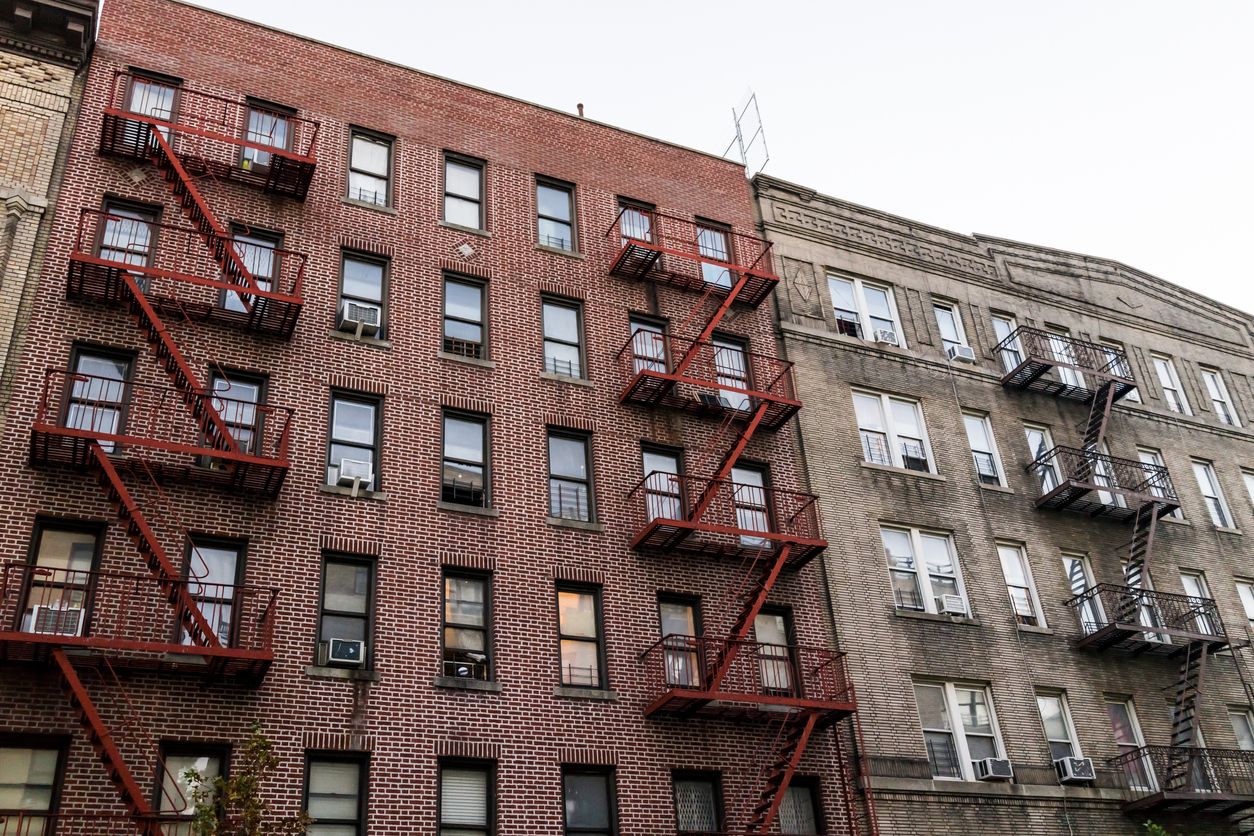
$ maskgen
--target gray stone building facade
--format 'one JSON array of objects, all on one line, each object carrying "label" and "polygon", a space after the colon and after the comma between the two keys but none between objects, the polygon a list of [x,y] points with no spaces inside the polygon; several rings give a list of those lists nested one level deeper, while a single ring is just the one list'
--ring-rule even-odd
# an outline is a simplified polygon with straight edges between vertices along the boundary
[{"label": "gray stone building facade", "polygon": [[[760,175],[754,180],[763,224],[781,271],[779,329],[806,405],[799,415],[812,492],[818,493],[830,548],[823,560],[836,627],[860,691],[864,780],[874,796],[881,834],[1134,834],[1152,820],[1174,833],[1242,833],[1254,799],[1254,730],[1248,624],[1254,616],[1254,503],[1254,323],[1250,316],[1114,261],[983,236],[950,233]],[[1060,780],[1055,759],[1091,758],[1092,781],[1078,761],[1071,781]],[[978,780],[1003,768],[1008,759],[1014,780]]]}]

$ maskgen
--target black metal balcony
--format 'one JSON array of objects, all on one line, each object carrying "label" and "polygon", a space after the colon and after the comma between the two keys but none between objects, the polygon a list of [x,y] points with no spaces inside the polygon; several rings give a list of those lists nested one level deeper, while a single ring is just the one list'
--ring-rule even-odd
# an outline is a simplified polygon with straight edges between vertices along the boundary
[{"label": "black metal balcony", "polygon": [[1077,614],[1082,633],[1075,643],[1077,648],[1095,650],[1116,649],[1136,652],[1175,653],[1194,641],[1206,642],[1212,651],[1225,647],[1229,640],[1216,603],[1211,599],[1110,584],[1098,584],[1066,602]]},{"label": "black metal balcony", "polygon": [[1122,754],[1108,762],[1119,777],[1126,793],[1125,810],[1138,813],[1156,811],[1229,816],[1254,807],[1254,751],[1192,747],[1146,746]]},{"label": "black metal balcony", "polygon": [[1159,518],[1179,507],[1179,500],[1166,467],[1070,447],[1058,446],[1042,454],[1027,469],[1038,478],[1041,492],[1036,501],[1037,508],[1074,511],[1091,515],[1127,519],[1135,516],[1139,508],[1150,503],[1157,503]]},{"label": "black metal balcony", "polygon": [[1021,325],[995,348],[1004,369],[1002,384],[1010,388],[1029,389],[1073,400],[1089,401],[1105,381],[1112,381],[1115,388],[1115,401],[1119,400],[1136,388],[1125,353],[1121,349]]}]

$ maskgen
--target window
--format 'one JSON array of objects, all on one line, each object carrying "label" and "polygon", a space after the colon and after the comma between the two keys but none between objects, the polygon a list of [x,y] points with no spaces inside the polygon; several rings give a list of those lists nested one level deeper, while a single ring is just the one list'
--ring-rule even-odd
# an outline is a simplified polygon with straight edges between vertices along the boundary
[{"label": "window", "polygon": [[1025,424],[1024,427],[1030,458],[1034,462],[1039,462],[1035,466],[1035,472],[1041,484],[1041,493],[1048,493],[1057,487],[1060,483],[1060,476],[1056,462],[1052,460],[1046,461],[1041,461],[1055,446],[1049,428],[1042,425]]},{"label": "window", "polygon": [[867,283],[860,279],[842,277],[828,274],[828,282],[838,333],[864,339],[889,342],[905,348],[905,340],[890,286]]},{"label": "window", "polygon": [[642,202],[619,198],[619,226],[623,246],[632,239],[649,243],[653,242],[652,228],[653,224],[653,217],[656,210],[654,206]]},{"label": "window", "polygon": [[[66,427],[103,435],[125,435],[124,421],[133,359],[130,355],[103,350],[75,347],[72,364],[75,374],[70,389],[65,420]],[[100,442],[102,449],[109,454],[115,450],[115,441],[105,440]]]},{"label": "window", "polygon": [[451,762],[440,765],[440,795],[439,836],[492,836],[495,832],[494,787],[495,783],[494,765],[482,762]]},{"label": "window", "polygon": [[1186,596],[1196,600],[1189,602],[1189,606],[1194,609],[1195,613],[1192,626],[1195,632],[1205,635],[1219,635],[1220,629],[1211,611],[1201,605],[1201,601],[1211,601],[1212,598],[1203,572],[1182,570],[1180,574],[1182,587]]},{"label": "window", "polygon": [[[177,92],[181,82],[175,79],[136,75],[131,77],[127,100],[127,111],[167,122],[173,122],[177,104]],[[158,132],[169,142],[170,136],[169,128],[157,127]]]},{"label": "window", "polygon": [[545,298],[542,303],[544,370],[549,373],[575,378],[584,378],[582,330],[582,305],[577,302]]},{"label": "window", "polygon": [[[730,477],[733,493],[733,504],[736,516],[736,527],[742,531],[757,532],[769,532],[771,528],[771,519],[766,486],[768,476],[767,469],[763,466],[748,464],[741,464],[731,468]],[[770,539],[743,533],[739,539],[741,546],[748,548],[762,548],[768,545]]]},{"label": "window", "polygon": [[485,286],[482,282],[445,276],[444,283],[443,351],[450,354],[475,359],[486,359],[487,353],[485,319]]},{"label": "window", "polygon": [[[244,266],[256,281],[257,289],[268,292],[273,290],[278,265],[279,255],[276,251],[282,239],[278,234],[253,230],[246,232],[241,229],[234,229],[232,235],[232,239],[236,253]],[[244,301],[239,293],[225,290],[220,294],[219,303],[226,311],[245,313]],[[246,292],[242,295],[247,298],[251,304],[257,304],[257,298]]]},{"label": "window", "polygon": [[789,786],[781,803],[778,814],[780,834],[796,834],[802,836],[815,836],[825,832],[819,806],[820,791],[817,779],[809,777],[795,776]]},{"label": "window", "polygon": [[739,411],[750,411],[753,405],[749,395],[744,391],[752,388],[749,373],[748,353],[745,341],[739,339],[715,336],[711,342],[715,374],[718,384],[735,388],[720,390],[718,394],[719,401],[722,406]]},{"label": "window", "polygon": [[375,563],[367,558],[340,556],[328,556],[324,559],[319,630],[318,664],[368,668],[371,664],[371,642]]},{"label": "window", "polygon": [[441,497],[443,502],[480,507],[488,507],[489,500],[487,464],[487,450],[488,422],[486,417],[455,413],[445,413],[443,420],[443,453]]},{"label": "window", "polygon": [[443,618],[443,676],[488,681],[492,679],[490,638],[489,581],[487,576],[449,572],[443,578],[444,613]]},{"label": "window", "polygon": [[[699,257],[725,263],[732,261],[730,243],[730,230],[726,226],[707,221],[697,221],[697,240]],[[706,285],[730,290],[733,284],[732,275],[727,267],[701,260],[702,279]]]},{"label": "window", "polygon": [[754,619],[752,640],[758,644],[757,650],[760,684],[763,693],[780,696],[791,696],[795,694],[796,680],[791,646],[793,631],[791,615],[786,611],[773,610],[760,613]]},{"label": "window", "polygon": [[1062,383],[1069,387],[1084,388],[1085,384],[1082,374],[1074,367],[1083,364],[1076,355],[1075,346],[1068,330],[1062,327],[1046,325],[1047,342],[1054,361],[1058,365],[1054,368]]},{"label": "window", "polygon": [[1193,459],[1192,464],[1193,471],[1212,522],[1216,527],[1225,528],[1233,528],[1234,524],[1220,486],[1213,464],[1208,461]]},{"label": "window", "polygon": [[[1081,596],[1096,585],[1087,555],[1063,553],[1062,559],[1069,590],[1072,596]],[[1107,623],[1099,596],[1093,595],[1082,602],[1077,612],[1082,632],[1088,634],[1096,631]]]},{"label": "window", "polygon": [[721,832],[723,828],[723,814],[720,776],[716,773],[695,773],[677,772],[672,775],[674,800],[676,811],[677,829],[680,834],[701,834]]},{"label": "window", "polygon": [[960,312],[956,303],[942,302],[934,305],[934,312],[938,324],[942,345],[942,350],[947,353],[951,348],[968,346]]},{"label": "window", "polygon": [[1247,491],[1247,495],[1253,505],[1254,503],[1254,471],[1241,470],[1243,483]]},{"label": "window", "polygon": [[[0,743],[0,815],[12,813],[25,814],[51,813],[56,809],[63,747],[59,745],[52,745],[46,740],[11,738]],[[30,836],[52,831],[51,823],[36,819],[30,823]],[[3,831],[18,834],[16,821],[13,830]],[[20,836],[27,836],[23,829]]]},{"label": "window", "polygon": [[1191,410],[1182,388],[1172,359],[1168,356],[1155,354],[1150,356],[1163,392],[1165,403],[1171,411],[1188,415],[1192,414]]},{"label": "window", "polygon": [[685,507],[680,455],[677,451],[662,448],[646,447],[642,449],[642,468],[645,483],[646,510],[649,521],[660,519],[683,520]]},{"label": "window", "polygon": [[1081,756],[1066,700],[1064,694],[1043,694],[1037,693],[1036,699],[1050,753],[1051,760]]},{"label": "window", "polygon": [[[141,267],[151,265],[154,256],[156,229],[160,213],[158,208],[133,204],[108,201],[104,204],[104,217],[97,248],[97,254],[101,259]],[[146,278],[136,277],[142,289],[146,285]]]},{"label": "window", "polygon": [[1020,545],[998,544],[997,549],[1008,592],[1016,620],[1020,625],[1031,626],[1045,626],[1040,604],[1024,548]]},{"label": "window", "polygon": [[[1099,347],[1107,359],[1106,370],[1115,375],[1128,379],[1133,379],[1133,375],[1128,361],[1124,345],[1118,341],[1107,339],[1101,339]],[[1141,403],[1139,389],[1133,388],[1124,397],[1125,401]]]},{"label": "window", "polygon": [[629,318],[633,359],[633,375],[646,371],[664,374],[668,371],[666,327],[664,322],[633,315]]},{"label": "window", "polygon": [[1022,346],[1018,338],[1014,333],[1017,329],[1018,325],[1014,317],[1003,314],[993,314],[992,319],[994,331],[998,344],[1002,346],[1000,350],[1000,358],[1004,371],[1008,373],[1016,369],[1024,360]]},{"label": "window", "polygon": [[659,596],[658,604],[659,610],[660,633],[665,645],[665,672],[667,685],[678,687],[698,687],[702,681],[703,670],[701,665],[700,619],[697,602],[692,599]]},{"label": "window", "polygon": [[381,404],[380,400],[347,394],[333,394],[331,402],[331,427],[327,466],[327,485],[350,486],[356,491],[359,486],[371,491],[378,489],[379,416]]},{"label": "window", "polygon": [[444,167],[444,187],[443,220],[447,223],[474,229],[483,229],[485,225],[484,212],[484,177],[485,165],[483,161],[446,153]]},{"label": "window", "polygon": [[537,177],[536,181],[537,195],[537,204],[538,242],[541,246],[572,252],[576,250],[574,216],[574,185]]},{"label": "window", "polygon": [[[226,747],[218,746],[209,747],[184,744],[163,743],[161,747],[161,761],[158,765],[159,779],[154,807],[161,814],[180,814],[190,819],[195,813],[195,791],[203,784],[212,787],[214,779],[223,775],[227,761]],[[161,832],[175,836],[193,836],[194,831],[190,820],[187,824],[165,825]],[[198,778],[189,780],[188,771],[194,771]]]},{"label": "window", "polygon": [[[1144,741],[1131,700],[1116,699],[1106,701],[1107,714],[1112,726],[1112,734],[1120,755],[1126,755],[1139,749],[1144,746]],[[1152,789],[1152,767],[1147,756],[1141,756],[1122,761],[1122,766],[1130,788],[1143,790]]]},{"label": "window", "polygon": [[[942,612],[965,615],[970,613],[958,572],[956,557],[951,539],[948,535],[903,528],[881,527],[881,538],[889,566],[895,605],[902,609],[935,613]],[[923,565],[919,565],[918,554],[923,556]]]},{"label": "window", "polygon": [[933,777],[941,778],[975,780],[974,763],[987,758],[1003,757],[989,693],[984,686],[947,683],[916,683],[914,688],[924,735],[924,741]]},{"label": "window", "polygon": [[560,519],[590,522],[593,518],[591,483],[591,470],[589,462],[589,436],[550,431],[548,441],[550,500],[550,516]]},{"label": "window", "polygon": [[[1160,474],[1165,467],[1165,462],[1160,451],[1156,449],[1137,447],[1138,458],[1144,467],[1149,484],[1149,489],[1152,495],[1164,499],[1168,498],[1167,492]],[[1178,520],[1184,518],[1182,510],[1178,506],[1165,516]]]},{"label": "window", "polygon": [[1200,369],[1202,378],[1217,418],[1223,423],[1232,426],[1240,426],[1236,411],[1223,379],[1221,371],[1217,368],[1201,367]]},{"label": "window", "polygon": [[[253,100],[248,100],[247,106],[244,140],[248,142],[274,149],[283,150],[290,148],[292,138],[290,121],[293,113],[290,109]],[[268,170],[272,156],[271,152],[251,147],[243,147],[241,155],[241,166],[244,170],[262,172]]]},{"label": "window", "polygon": [[[205,538],[193,537],[188,545],[184,577],[188,583],[188,592],[197,605],[209,626],[224,646],[232,646],[234,633],[237,586],[242,576],[244,547],[241,543]],[[185,644],[193,644],[192,637],[184,635],[181,640]]]},{"label": "window", "polygon": [[32,555],[33,571],[28,583],[21,631],[35,633],[76,636],[86,634],[86,619],[94,584],[91,572],[95,568],[99,551],[100,527],[40,521],[36,526]]},{"label": "window", "polygon": [[1254,751],[1254,717],[1249,709],[1229,709],[1229,716],[1238,748],[1245,751]]},{"label": "window", "polygon": [[263,378],[240,373],[228,373],[218,365],[210,374],[210,390],[213,394],[212,405],[218,412],[241,452],[253,455],[266,455],[270,453],[259,446],[261,431],[259,408],[264,402],[266,382]]},{"label": "window", "polygon": [[563,782],[565,835],[584,834],[588,836],[613,836],[617,829],[613,772],[605,769],[596,770],[585,768],[564,767],[562,777]]},{"label": "window", "polygon": [[877,393],[854,391],[853,399],[864,458],[866,462],[925,472],[934,472],[921,408],[917,401]]},{"label": "window", "polygon": [[308,827],[307,836],[363,836],[365,829],[367,765],[363,759],[328,755],[310,755],[306,762],[305,810],[317,822]]},{"label": "window", "polygon": [[1254,581],[1250,580],[1237,580],[1235,583],[1239,598],[1249,627],[1254,630]]},{"label": "window", "polygon": [[387,264],[385,260],[345,252],[342,257],[340,306],[338,316],[338,326],[343,330],[359,329],[359,336],[363,333],[382,339],[386,332],[384,293]]},{"label": "window", "polygon": [[559,586],[557,590],[558,619],[561,671],[560,681],[563,686],[605,688],[604,653],[600,630],[601,620],[600,590],[595,588]]},{"label": "window", "polygon": [[963,413],[963,421],[966,434],[972,454],[978,479],[982,484],[1006,486],[1005,479],[993,436],[990,419],[987,415],[972,413]]},{"label": "window", "polygon": [[391,188],[393,139],[353,128],[351,132],[349,160],[348,199],[378,206],[391,206]]}]

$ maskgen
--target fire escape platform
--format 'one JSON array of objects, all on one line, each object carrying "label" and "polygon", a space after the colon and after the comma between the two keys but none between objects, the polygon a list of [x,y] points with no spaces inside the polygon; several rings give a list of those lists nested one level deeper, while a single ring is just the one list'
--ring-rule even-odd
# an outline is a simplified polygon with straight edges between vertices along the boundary
[{"label": "fire escape platform", "polygon": [[827,540],[819,538],[802,538],[778,532],[737,529],[710,523],[670,519],[655,519],[636,534],[630,545],[633,550],[655,553],[682,553],[690,556],[737,560],[770,558],[786,545],[794,547],[783,571],[797,571],[828,548]]},{"label": "fire escape platform", "polygon": [[1129,813],[1168,812],[1178,814],[1229,817],[1254,808],[1254,751],[1176,746],[1147,746],[1124,753],[1108,763],[1122,777],[1127,797],[1122,808]]},{"label": "fire escape platform", "polygon": [[[760,426],[768,430],[778,430],[801,409],[801,402],[793,398],[778,398],[759,391],[720,386],[716,383],[684,375],[676,375],[646,370],[632,376],[618,398],[621,403],[653,407],[661,405],[699,415],[730,417],[734,420],[747,422],[752,416],[758,403],[766,401],[768,406]],[[739,408],[719,392],[734,393],[749,400],[744,408]]]},{"label": "fire escape platform", "polygon": [[852,715],[858,708],[853,701],[817,699],[797,696],[709,691],[697,689],[673,688],[651,702],[644,710],[645,717],[662,716],[692,717],[697,716],[729,720],[748,721],[777,718],[783,713],[801,710],[823,712],[817,725],[824,727]]},{"label": "fire escape platform", "polygon": [[[1060,365],[1055,361],[1030,357],[1003,377],[1001,382],[1004,387],[1041,392],[1056,397],[1087,403],[1091,401],[1096,393],[1096,389],[1088,386],[1079,386],[1046,376],[1049,372]],[[1116,403],[1138,387],[1132,380],[1121,378],[1114,378],[1115,399]],[[1104,375],[1098,382],[1113,378]],[[1087,371],[1088,376],[1096,376],[1095,372]],[[1068,365],[1067,368],[1076,368]]]},{"label": "fire escape platform", "polygon": [[0,630],[0,664],[28,663],[49,665],[53,649],[64,649],[78,667],[90,667],[103,663],[106,658],[118,670],[202,675],[258,683],[264,678],[273,660],[273,651],[247,650],[223,647],[214,649],[180,644],[131,641],[95,636],[46,635]]},{"label": "fire escape platform", "polygon": [[1175,656],[1185,652],[1190,644],[1201,643],[1210,653],[1222,649],[1230,644],[1217,604],[1211,599],[1114,584],[1098,584],[1067,601],[1066,605],[1077,613],[1084,633],[1074,641],[1075,648],[1094,651],[1117,650],[1140,654]]},{"label": "fire escape platform", "polygon": [[[1058,483],[1044,491],[1035,501],[1036,508],[1053,510],[1067,510],[1092,516],[1126,520],[1134,518],[1141,507],[1154,504],[1159,519],[1179,507],[1179,501],[1166,468],[1134,460],[1124,459],[1077,448],[1057,446],[1043,454],[1028,467],[1047,488],[1051,480]],[[1118,497],[1121,501],[1103,501],[1102,493],[1112,498]]]},{"label": "fire escape platform", "polygon": [[[1146,625],[1138,622],[1122,622],[1109,624],[1094,632],[1081,636],[1073,642],[1077,649],[1097,651],[1108,650],[1118,650],[1138,654],[1174,656],[1185,651],[1187,644],[1193,642],[1205,642],[1210,653],[1227,647],[1229,642],[1226,636],[1218,636],[1181,629]],[[1155,640],[1150,636],[1166,636],[1170,641]]]},{"label": "fire escape platform", "polygon": [[[1117,402],[1136,389],[1125,353],[1120,349],[1029,326],[1021,326],[995,347],[994,352],[1003,358],[1003,366],[1008,368],[1000,383],[1007,388],[1036,391],[1056,397],[1089,403],[1108,380],[1114,387],[1113,402]],[[1012,369],[1005,358],[1016,356],[1018,360]],[[1078,381],[1068,378],[1078,374]]]}]

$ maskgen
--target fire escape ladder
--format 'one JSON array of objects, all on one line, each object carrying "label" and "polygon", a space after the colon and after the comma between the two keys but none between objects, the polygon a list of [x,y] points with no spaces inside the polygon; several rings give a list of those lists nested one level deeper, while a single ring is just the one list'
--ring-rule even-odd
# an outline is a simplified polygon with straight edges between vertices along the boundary
[{"label": "fire escape ladder", "polygon": [[769,832],[775,820],[788,788],[796,772],[809,740],[815,729],[820,713],[812,710],[794,714],[784,721],[778,740],[778,747],[775,759],[764,769],[764,783],[757,803],[751,811],[746,827],[746,834],[761,834]]},{"label": "fire escape ladder", "polygon": [[[853,836],[878,836],[878,826],[872,790],[866,779],[867,774],[865,748],[857,713],[837,723],[834,735],[842,794],[850,824],[849,833]],[[855,800],[861,794],[861,805]]]},{"label": "fire escape ladder", "polygon": [[1085,427],[1083,447],[1087,450],[1096,452],[1101,449],[1115,400],[1116,392],[1115,381],[1106,378],[1101,384],[1091,400],[1090,411]]},{"label": "fire escape ladder", "polygon": [[[766,554],[753,558],[753,564],[743,583],[744,588],[737,597],[740,608],[738,616],[729,634],[730,640],[722,646],[709,673],[705,690],[712,692],[717,692],[753,626],[790,555],[792,545],[786,544],[773,556]],[[762,563],[767,563],[766,571],[760,574],[758,570]]]},{"label": "fire escape ladder", "polygon": [[1152,554],[1158,519],[1158,511],[1159,503],[1149,502],[1139,508],[1134,519],[1133,537],[1129,545],[1128,563],[1125,573],[1125,582],[1128,586],[1140,589],[1144,588],[1144,576],[1147,564]]},{"label": "fire escape ladder", "polygon": [[[689,521],[700,521],[720,489],[724,487],[740,456],[759,427],[770,406],[767,401],[760,401],[748,421],[740,430],[734,443],[725,455],[712,479],[706,482],[689,515]],[[727,420],[732,421],[736,416],[732,414]]]},{"label": "fire escape ladder", "polygon": [[90,448],[101,471],[100,482],[119,517],[126,525],[126,533],[140,553],[167,600],[174,608],[182,629],[194,645],[212,648],[221,647],[218,637],[189,593],[187,584],[181,583],[179,574],[132,495],[123,482],[119,473],[101,446],[93,442]]},{"label": "fire escape ladder", "polygon": [[1185,750],[1200,746],[1196,716],[1204,675],[1206,659],[1209,654],[1208,643],[1200,641],[1192,641],[1185,647],[1175,694],[1170,754],[1162,777],[1164,790],[1168,791],[1192,784],[1193,773],[1200,763]]},{"label": "fire escape ladder", "polygon": [[160,836],[161,828],[152,821],[153,811],[146,795],[127,766],[113,737],[94,704],[84,684],[62,648],[54,648],[51,654],[60,670],[70,703],[76,710],[93,748],[120,795],[122,802],[145,836]]}]

